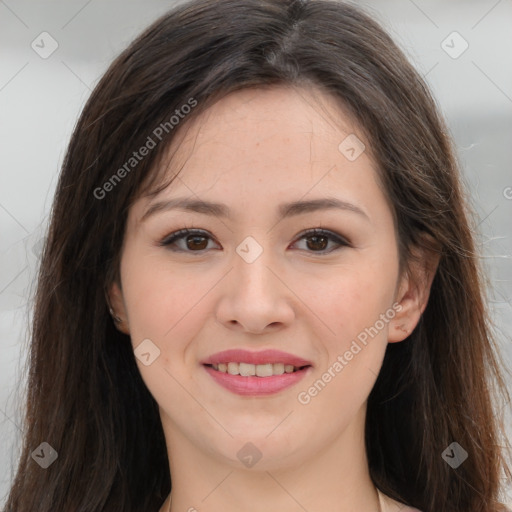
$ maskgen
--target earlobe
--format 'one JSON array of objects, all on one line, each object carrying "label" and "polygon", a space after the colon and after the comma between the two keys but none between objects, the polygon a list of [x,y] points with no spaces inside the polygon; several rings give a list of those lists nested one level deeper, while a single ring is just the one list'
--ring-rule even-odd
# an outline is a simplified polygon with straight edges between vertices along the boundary
[{"label": "earlobe", "polygon": [[408,337],[419,321],[419,317],[418,298],[414,291],[412,280],[408,274],[402,276],[402,280],[396,298],[396,302],[400,305],[396,310],[396,316],[390,321],[388,335],[388,342],[393,343],[402,341]]},{"label": "earlobe", "polygon": [[117,329],[125,334],[130,334],[129,325],[122,291],[120,285],[116,282],[111,284],[106,296],[107,307]]},{"label": "earlobe", "polygon": [[401,276],[400,285],[395,300],[401,306],[394,318],[390,321],[388,335],[388,342],[393,343],[402,341],[410,335],[417,325],[427,305],[430,294],[431,288],[438,266],[440,258],[439,251],[424,249],[416,249],[414,252],[414,258],[409,264],[409,269]]}]

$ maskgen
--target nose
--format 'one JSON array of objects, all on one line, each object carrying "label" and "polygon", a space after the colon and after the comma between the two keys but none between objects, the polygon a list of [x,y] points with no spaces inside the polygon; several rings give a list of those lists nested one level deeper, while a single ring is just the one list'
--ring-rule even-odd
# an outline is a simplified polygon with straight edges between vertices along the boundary
[{"label": "nose", "polygon": [[276,264],[275,258],[271,257],[270,250],[264,250],[254,261],[246,260],[235,252],[233,258],[233,268],[225,278],[216,312],[217,320],[227,328],[255,334],[274,331],[290,325],[293,321],[295,314],[293,300],[294,295],[287,280],[284,270]]}]

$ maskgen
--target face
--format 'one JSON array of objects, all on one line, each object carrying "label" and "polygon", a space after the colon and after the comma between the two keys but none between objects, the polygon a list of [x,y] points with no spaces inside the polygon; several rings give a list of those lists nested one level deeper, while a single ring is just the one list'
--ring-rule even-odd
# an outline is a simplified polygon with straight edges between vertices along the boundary
[{"label": "face", "polygon": [[[380,369],[387,343],[404,339],[414,326],[422,308],[413,309],[409,282],[399,276],[397,242],[391,209],[379,185],[373,161],[355,137],[370,147],[359,129],[329,95],[282,87],[266,90],[246,90],[232,94],[217,103],[188,127],[168,169],[181,169],[177,178],[154,198],[140,198],[130,209],[121,260],[121,287],[112,286],[111,301],[123,321],[121,329],[130,334],[142,378],[158,403],[169,448],[240,467],[247,463],[246,455],[263,455],[258,467],[270,469],[298,464],[322,450],[362,436],[366,402]],[[335,113],[339,122],[334,123],[327,112]],[[215,208],[199,202],[217,203]]]}]

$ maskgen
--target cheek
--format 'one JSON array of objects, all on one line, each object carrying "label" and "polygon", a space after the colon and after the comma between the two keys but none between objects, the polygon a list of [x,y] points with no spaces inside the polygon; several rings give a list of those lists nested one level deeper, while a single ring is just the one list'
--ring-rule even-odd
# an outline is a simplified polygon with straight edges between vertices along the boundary
[{"label": "cheek", "polygon": [[354,269],[339,277],[323,289],[323,294],[317,293],[312,298],[314,304],[311,309],[318,311],[322,321],[328,326],[323,332],[321,343],[324,352],[323,365],[316,370],[313,380],[305,381],[298,391],[297,398],[303,413],[307,417],[323,418],[333,436],[342,427],[348,423],[367,400],[381,367],[387,344],[387,332],[389,321],[381,321],[382,316],[391,310],[394,287],[394,282],[390,278],[392,272],[383,273],[377,270],[370,272],[367,266],[365,271],[360,272]]},{"label": "cheek", "polygon": [[387,344],[389,322],[394,316],[393,300],[398,268],[391,251],[386,259],[384,256],[370,259],[361,258],[360,262],[339,275],[336,282],[327,288],[324,310],[335,333],[324,340],[329,360],[327,367],[321,369],[322,375],[318,387],[321,391],[322,397],[317,400],[318,411],[320,415],[321,408],[320,404],[339,404],[341,408],[331,411],[335,415],[343,410],[350,416],[350,411],[355,412],[365,401],[373,386],[381,367]]},{"label": "cheek", "polygon": [[200,320],[199,316],[205,314],[201,309],[200,298],[207,292],[208,284],[205,279],[190,287],[190,274],[173,272],[163,257],[157,259],[134,250],[126,253],[122,262],[123,290],[128,315],[131,341],[137,356],[137,349],[144,340],[151,340],[149,351],[157,355],[148,366],[137,357],[136,362],[143,380],[156,401],[162,406],[167,407],[171,396],[173,407],[177,410],[186,410],[190,405],[190,396],[184,391],[193,387],[187,359],[195,354],[188,352],[189,341],[194,339],[204,320]]},{"label": "cheek", "polygon": [[162,344],[167,342],[177,330],[190,322],[189,315],[193,316],[194,307],[207,283],[201,284],[204,279],[195,281],[194,286],[190,286],[190,274],[185,278],[182,272],[174,272],[162,257],[156,259],[134,250],[126,253],[122,263],[123,289],[130,325],[130,329],[133,341],[141,337],[153,337]]},{"label": "cheek", "polygon": [[392,305],[395,285],[395,274],[392,263],[388,266],[383,262],[368,263],[367,259],[361,257],[358,263],[334,269],[321,279],[313,274],[300,280],[300,285],[296,295],[307,298],[305,302],[309,309],[318,317],[323,339],[328,340],[329,350],[340,350],[366,328],[374,325],[381,315],[386,313]]}]

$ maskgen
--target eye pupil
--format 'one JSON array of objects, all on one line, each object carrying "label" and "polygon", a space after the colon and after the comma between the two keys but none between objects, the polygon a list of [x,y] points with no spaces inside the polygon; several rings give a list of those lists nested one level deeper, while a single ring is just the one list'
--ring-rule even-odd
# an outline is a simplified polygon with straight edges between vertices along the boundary
[{"label": "eye pupil", "polygon": [[314,248],[314,249],[319,250],[324,250],[326,247],[326,243],[320,243],[318,246],[318,240],[323,240],[321,241],[326,242],[329,238],[324,235],[313,235],[307,238],[310,238],[308,239],[313,241],[313,247],[312,247],[310,243],[308,241],[308,248]]},{"label": "eye pupil", "polygon": [[[207,240],[205,246],[204,242],[206,239],[206,237],[199,235],[192,235],[188,237],[187,238],[187,246],[190,250],[195,248],[201,250],[205,249],[207,244]],[[201,241],[203,242],[201,245]]]},{"label": "eye pupil", "polygon": [[[186,228],[171,234],[165,239],[161,241],[159,245],[168,246],[172,251],[185,253],[189,253],[195,252],[199,254],[204,254],[208,249],[209,242],[214,240],[209,234]],[[315,253],[319,255],[328,254],[326,251],[331,241],[338,247],[346,247],[351,245],[342,237],[329,231],[315,229],[304,233],[300,236],[299,240],[306,244],[306,249],[310,254]],[[329,251],[329,253],[337,250],[337,247]],[[180,247],[183,243],[185,247]]]}]

